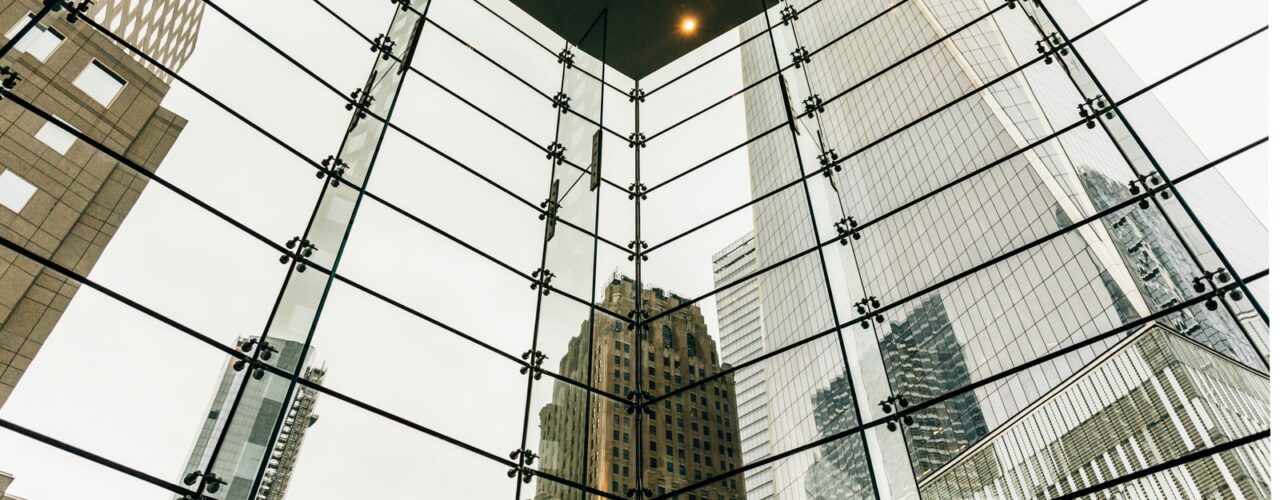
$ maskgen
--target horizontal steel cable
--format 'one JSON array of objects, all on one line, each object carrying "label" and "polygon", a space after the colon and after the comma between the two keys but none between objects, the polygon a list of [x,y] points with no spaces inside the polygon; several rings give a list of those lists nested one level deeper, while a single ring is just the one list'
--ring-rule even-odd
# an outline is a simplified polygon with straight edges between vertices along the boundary
[{"label": "horizontal steel cable", "polygon": [[[829,435],[797,447],[687,485],[654,498],[659,500],[678,496],[696,489],[804,452],[825,444],[863,433],[867,430],[887,423],[898,417],[914,414],[965,393],[970,392],[1013,375],[1103,341],[1117,337],[1149,323],[1215,297],[1216,293],[1210,291],[1165,308],[1160,311],[1124,324],[1090,338],[1041,356],[974,382],[970,383],[901,410]],[[1270,271],[1262,271],[1243,279],[1246,284],[1267,276]],[[1229,291],[1241,287],[1233,283],[1218,289],[1222,291]]]},{"label": "horizontal steel cable", "polygon": [[[836,327],[827,329],[805,338],[714,374],[655,398],[654,402],[676,396],[693,388],[807,344],[842,329],[872,318],[876,315],[924,296],[950,284],[981,271],[1063,235],[1068,234],[1102,218],[1139,203],[1144,199],[1151,198],[1153,204],[1155,194],[1165,190],[1169,186],[1162,186],[1126,200],[1017,247],[966,270],[939,281],[894,301],[889,301],[879,308],[860,315],[840,324]],[[1263,138],[1250,143],[1175,179],[1171,184],[1181,183],[1222,163],[1267,142],[1270,138]],[[826,245],[838,240],[837,237],[822,243]]]}]

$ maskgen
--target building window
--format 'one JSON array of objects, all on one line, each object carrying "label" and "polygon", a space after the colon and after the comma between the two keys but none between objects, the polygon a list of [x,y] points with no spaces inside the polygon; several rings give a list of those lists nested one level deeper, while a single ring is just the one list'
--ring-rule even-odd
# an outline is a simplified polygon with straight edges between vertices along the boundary
[{"label": "building window", "polygon": [[[36,132],[35,137],[55,151],[62,155],[66,155],[70,148],[76,142],[76,137],[68,131],[53,122],[47,122]],[[64,123],[67,121],[55,116]]]},{"label": "building window", "polygon": [[613,326],[614,332],[620,332],[622,329],[622,325],[623,327],[621,320],[615,318],[614,320],[614,324]]},{"label": "building window", "polygon": [[686,341],[689,357],[696,357],[698,349],[696,340],[692,333],[686,333]]},{"label": "building window", "polygon": [[22,210],[37,190],[35,186],[11,171],[6,169],[4,172],[0,172],[0,204],[16,213]]},{"label": "building window", "polygon": [[662,335],[663,347],[668,349],[672,347],[672,332],[669,326],[664,325],[662,328]]},{"label": "building window", "polygon": [[[20,52],[25,52],[44,63],[56,48],[65,40],[65,36],[53,28],[37,23],[27,34],[14,45],[13,50]],[[35,17],[30,13],[23,17],[4,35],[8,39],[13,39],[23,27]]]},{"label": "building window", "polygon": [[113,101],[127,82],[122,78],[95,59],[91,61],[73,82],[75,86],[83,91],[96,101],[105,107],[109,107]]}]

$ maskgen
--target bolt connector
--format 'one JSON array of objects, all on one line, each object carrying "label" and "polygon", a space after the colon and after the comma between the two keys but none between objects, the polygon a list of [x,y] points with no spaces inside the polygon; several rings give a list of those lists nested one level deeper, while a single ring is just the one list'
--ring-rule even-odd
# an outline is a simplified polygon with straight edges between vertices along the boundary
[{"label": "bolt connector", "polygon": [[281,256],[279,260],[281,264],[288,264],[292,260],[295,264],[295,270],[300,273],[305,271],[307,267],[305,260],[310,258],[317,249],[316,245],[305,239],[295,236],[286,243],[285,247],[291,250],[291,253],[287,253]]},{"label": "bolt connector", "polygon": [[865,329],[870,328],[872,318],[878,323],[883,323],[885,319],[880,310],[881,304],[876,296],[868,296],[855,303],[855,307],[858,313],[865,317],[860,321],[860,325]]}]

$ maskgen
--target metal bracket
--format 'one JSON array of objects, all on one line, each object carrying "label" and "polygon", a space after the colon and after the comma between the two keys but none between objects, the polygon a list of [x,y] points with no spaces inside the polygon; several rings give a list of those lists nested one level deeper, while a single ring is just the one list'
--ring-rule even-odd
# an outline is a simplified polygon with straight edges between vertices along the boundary
[{"label": "metal bracket", "polygon": [[552,97],[552,107],[560,110],[562,114],[568,113],[570,109],[570,104],[571,98],[566,94],[562,92],[559,92]]},{"label": "metal bracket", "polygon": [[644,414],[651,417],[656,416],[656,411],[650,407],[652,398],[647,392],[632,390],[628,390],[625,397],[628,401],[626,409],[628,415],[637,414],[635,415]]},{"label": "metal bracket", "polygon": [[[0,66],[0,85],[7,91],[12,91],[22,79],[22,78],[17,71],[9,66]],[[0,101],[4,98],[0,93]]]},{"label": "metal bracket", "polygon": [[884,400],[878,402],[883,412],[892,415],[889,419],[886,425],[891,432],[897,430],[899,422],[904,427],[914,425],[914,418],[910,415],[896,415],[894,412],[904,410],[910,405],[908,401],[904,396],[891,394]]},{"label": "metal bracket", "polygon": [[637,87],[632,89],[628,92],[628,96],[629,102],[644,102],[647,94],[643,89]]},{"label": "metal bracket", "polygon": [[64,1],[62,4],[62,8],[66,8],[68,11],[66,17],[68,23],[73,24],[77,22],[81,18],[86,16],[87,12],[93,3],[92,0],[83,0],[77,4],[70,1]]},{"label": "metal bracket", "polygon": [[638,132],[634,132],[629,135],[628,140],[628,147],[631,148],[638,146],[641,148],[645,148],[647,145],[647,137],[642,133]]},{"label": "metal bracket", "polygon": [[871,318],[874,318],[877,323],[883,323],[885,319],[879,310],[881,304],[875,296],[868,296],[855,303],[856,310],[861,315],[868,316],[860,321],[860,325],[865,329],[871,327]]},{"label": "metal bracket", "polygon": [[858,224],[851,216],[847,216],[835,222],[834,226],[837,232],[840,236],[840,243],[843,245],[849,245],[850,239],[857,240],[861,238],[858,228]]},{"label": "metal bracket", "polygon": [[823,177],[831,177],[834,173],[842,170],[840,163],[838,163],[839,156],[834,149],[829,149],[818,156],[821,167]]},{"label": "metal bracket", "polygon": [[318,248],[308,240],[295,236],[286,243],[285,247],[293,251],[280,256],[279,262],[283,264],[288,264],[292,260],[295,264],[295,270],[300,273],[305,271],[307,267],[305,260],[310,257]]},{"label": "metal bracket", "polygon": [[1231,278],[1224,267],[1219,269],[1207,272],[1203,275],[1193,279],[1193,289],[1198,293],[1204,293],[1212,288],[1212,296],[1205,301],[1206,308],[1211,311],[1215,311],[1218,307],[1217,301],[1221,301],[1225,302],[1225,298],[1229,297],[1232,301],[1239,301],[1243,299],[1243,294],[1238,287],[1230,290],[1221,290],[1218,285],[1224,285],[1231,282]]},{"label": "metal bracket", "polygon": [[220,490],[221,486],[227,484],[224,480],[220,479],[217,475],[211,472],[206,475],[200,470],[189,472],[183,479],[183,483],[188,486],[195,485],[199,480],[201,488],[210,493],[216,493]]},{"label": "metal bracket", "polygon": [[632,183],[628,189],[628,199],[633,201],[637,197],[642,200],[647,200],[647,192],[648,188],[642,183]]},{"label": "metal bracket", "polygon": [[550,294],[551,288],[551,282],[555,275],[550,271],[544,268],[539,268],[532,273],[532,277],[534,278],[534,282],[530,284],[530,289],[539,290],[544,296]]},{"label": "metal bracket", "polygon": [[791,52],[793,66],[798,69],[803,64],[811,63],[811,56],[807,48],[801,46]]},{"label": "metal bracket", "polygon": [[563,164],[565,157],[565,153],[566,149],[564,145],[558,142],[552,142],[547,148],[546,159],[555,159],[556,164]]},{"label": "metal bracket", "polygon": [[639,256],[643,262],[648,260],[648,256],[641,253],[650,246],[645,241],[641,240],[635,240],[630,242],[627,247],[633,251],[632,255],[627,256],[629,261],[634,261],[637,256]]},{"label": "metal bracket", "polygon": [[383,60],[388,60],[392,57],[394,47],[397,43],[386,34],[378,34],[370,48],[370,52],[380,53]]},{"label": "metal bracket", "polygon": [[803,102],[805,109],[804,117],[812,117],[816,113],[821,113],[825,111],[824,102],[820,96],[814,94],[806,98]]},{"label": "metal bracket", "polygon": [[317,179],[330,178],[329,182],[332,187],[338,187],[343,176],[348,169],[348,165],[342,160],[336,156],[330,155],[326,159],[322,160],[321,164],[323,168],[317,171],[316,176]]},{"label": "metal bracket", "polygon": [[361,88],[350,93],[349,96],[351,100],[345,105],[345,109],[349,111],[358,109],[357,115],[357,119],[362,119],[366,117],[369,108],[375,100],[375,96],[369,95],[365,89]]},{"label": "metal bracket", "polygon": [[566,48],[557,54],[557,60],[558,64],[564,65],[570,68],[572,68],[574,64],[574,55],[570,49]]},{"label": "metal bracket", "polygon": [[799,14],[797,10],[794,6],[788,5],[781,10],[781,23],[784,25],[789,25],[793,21],[797,20]]},{"label": "metal bracket", "polygon": [[525,360],[529,363],[521,367],[520,374],[526,374],[532,372],[533,379],[539,380],[544,372],[541,365],[548,357],[540,351],[531,349],[521,354],[521,359]]},{"label": "metal bracket", "polygon": [[1078,113],[1081,118],[1087,119],[1086,126],[1091,129],[1096,127],[1100,115],[1107,119],[1111,119],[1115,117],[1114,109],[1102,95],[1098,95],[1093,98],[1088,100],[1084,103],[1077,106]]},{"label": "metal bracket", "polygon": [[1143,197],[1138,202],[1139,207],[1143,209],[1148,209],[1151,205],[1148,195],[1158,191],[1161,199],[1170,199],[1172,196],[1170,192],[1162,187],[1163,181],[1155,171],[1147,174],[1139,176],[1137,180],[1128,182],[1129,192],[1134,195]]},{"label": "metal bracket", "polygon": [[1055,50],[1060,57],[1069,56],[1069,50],[1063,38],[1058,33],[1054,32],[1036,42],[1036,46],[1037,52],[1043,55],[1045,64],[1052,64],[1054,60],[1053,57]]}]

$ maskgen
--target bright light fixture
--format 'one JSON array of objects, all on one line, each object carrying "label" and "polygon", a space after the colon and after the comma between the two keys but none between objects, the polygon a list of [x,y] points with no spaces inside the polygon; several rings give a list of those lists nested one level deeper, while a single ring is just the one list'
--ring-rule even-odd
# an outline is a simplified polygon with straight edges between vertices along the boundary
[{"label": "bright light fixture", "polygon": [[680,26],[682,31],[687,34],[691,33],[695,31],[697,27],[697,20],[692,17],[685,17],[681,22]]}]

